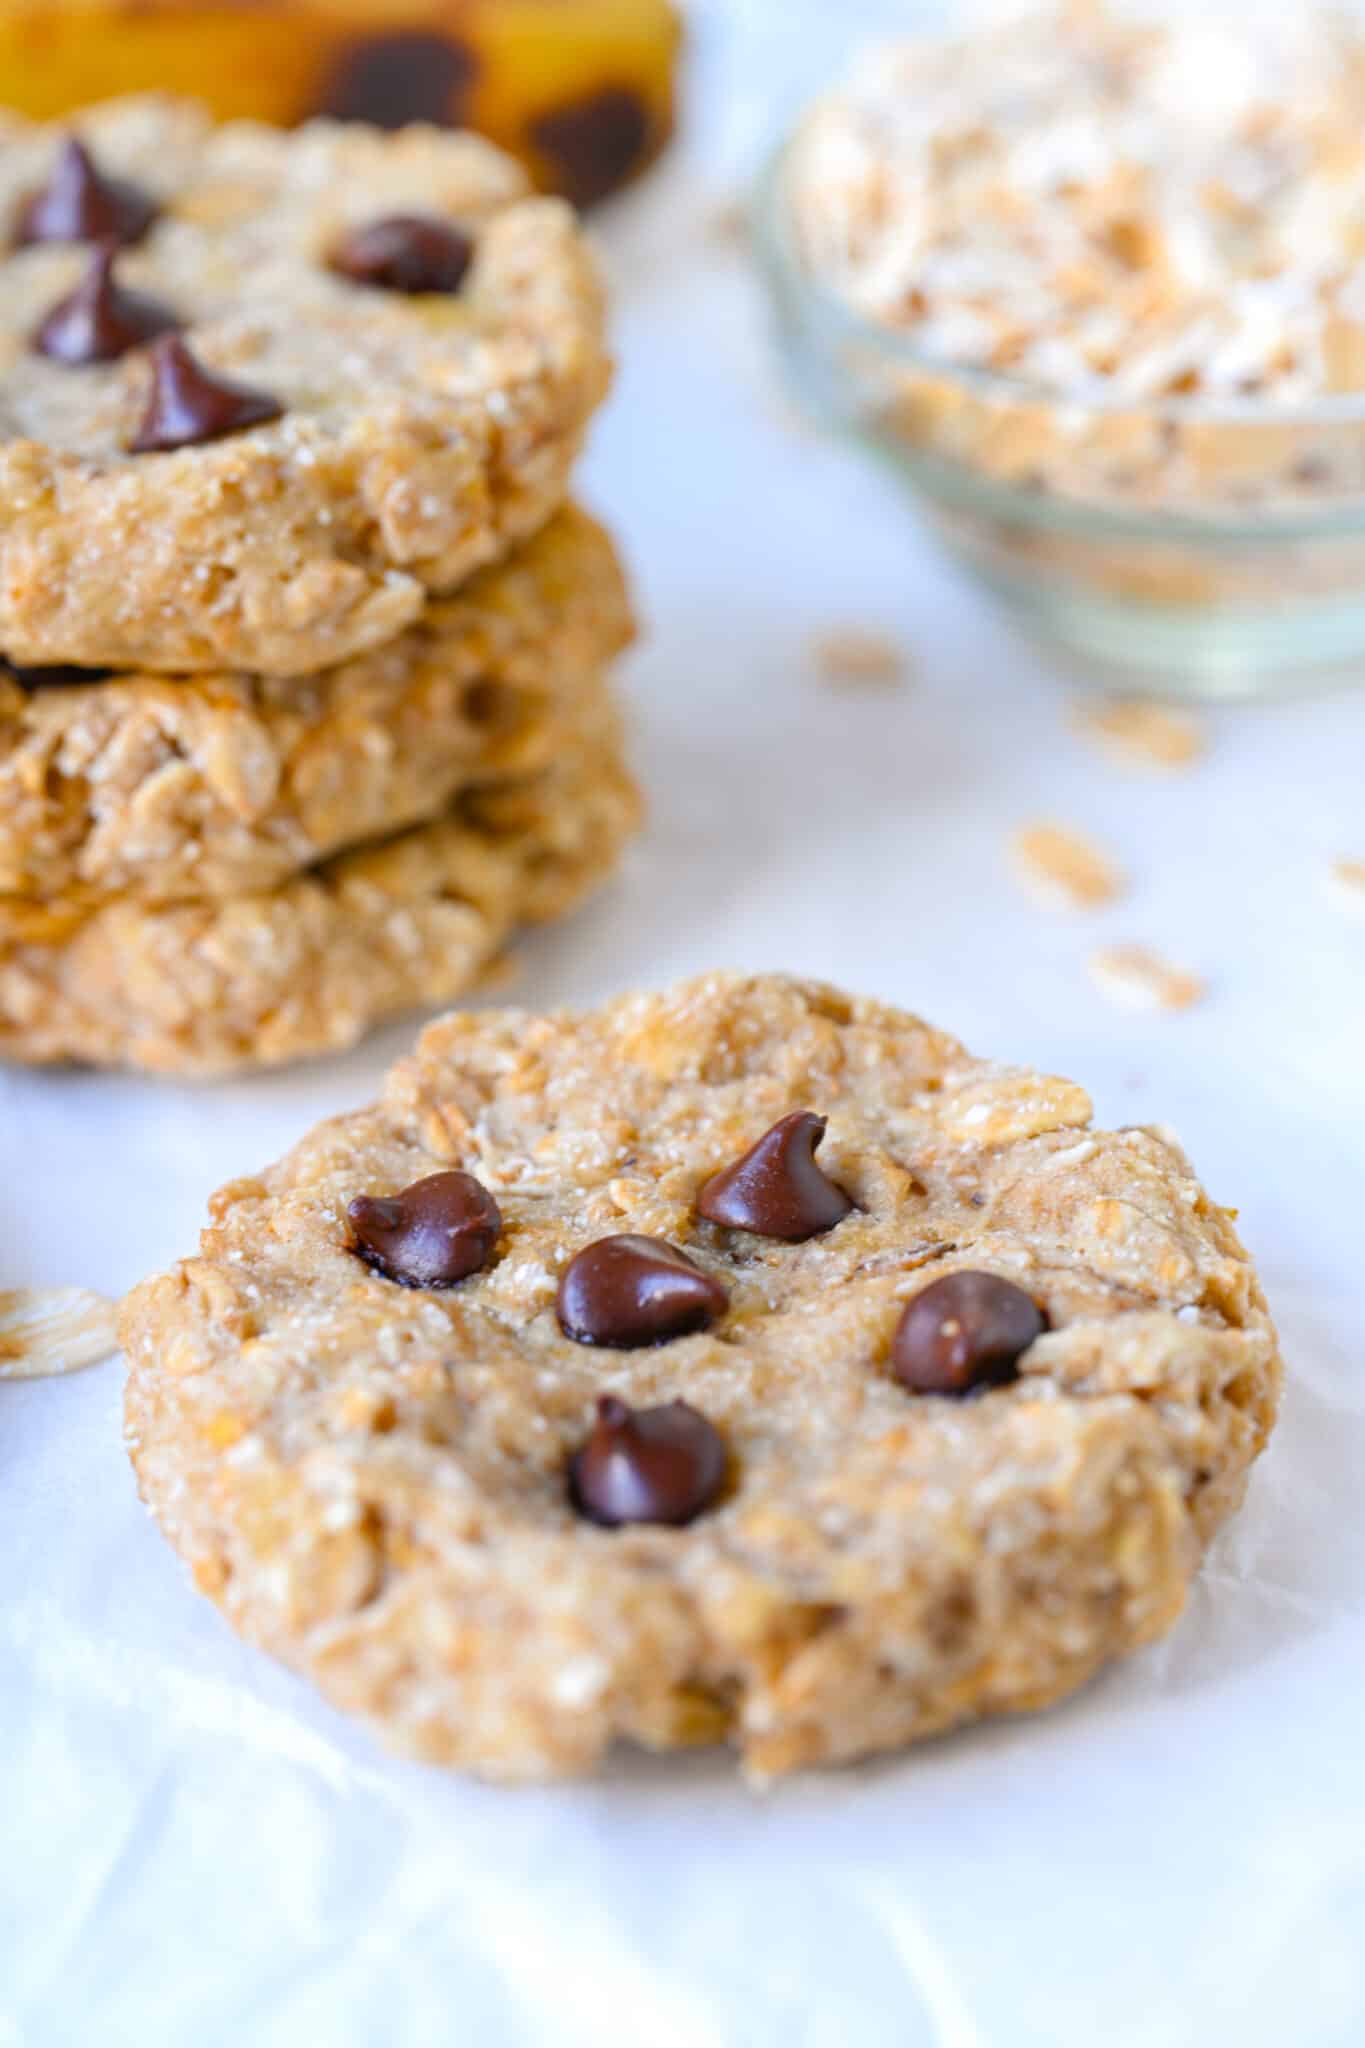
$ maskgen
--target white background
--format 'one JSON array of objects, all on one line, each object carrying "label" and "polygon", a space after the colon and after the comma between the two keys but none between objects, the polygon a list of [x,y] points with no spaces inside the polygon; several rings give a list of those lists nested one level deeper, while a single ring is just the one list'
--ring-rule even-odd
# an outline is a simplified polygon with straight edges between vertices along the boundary
[{"label": "white background", "polygon": [[[1058,1712],[754,1799],[722,1760],[626,1761],[587,1787],[504,1793],[387,1760],[293,1679],[234,1641],[139,1509],[119,1441],[119,1368],[0,1392],[0,2035],[25,2048],[570,2044],[568,2048],[1196,2048],[1365,2041],[1365,1388],[1360,1367],[1365,1305],[1365,934],[1321,887],[1332,855],[1364,852],[1365,695],[1218,714],[1208,761],[1188,777],[1150,778],[1109,767],[1068,727],[1068,688],[939,560],[889,481],[794,421],[779,393],[754,283],[706,225],[772,111],[850,16],[771,0],[700,26],[696,113],[685,149],[603,228],[618,287],[622,379],[589,461],[584,493],[621,533],[650,633],[627,673],[652,824],[621,880],[571,925],[526,946],[518,1001],[584,1000],[719,964],[811,971],[920,1009],[979,1049],[1084,1079],[1106,1120],[1172,1122],[1218,1197],[1237,1203],[1281,1322],[1292,1375],[1283,1423],[1241,1520],[1218,1545],[1176,1635]],[[0,1078],[0,1284],[81,1282],[114,1292],[191,1247],[211,1189],[277,1154],[319,1115],[364,1101],[411,1031],[404,1026],[347,1060],[208,1090],[68,1073]],[[1012,825],[1043,813],[1100,833],[1135,877],[1129,900],[1093,918],[1049,917],[1015,896],[1002,851]],[[1211,1000],[1183,1017],[1108,1009],[1082,971],[1091,945],[1133,937],[1208,975]],[[913,688],[836,693],[811,673],[808,635],[840,623],[886,627],[915,650]]]}]

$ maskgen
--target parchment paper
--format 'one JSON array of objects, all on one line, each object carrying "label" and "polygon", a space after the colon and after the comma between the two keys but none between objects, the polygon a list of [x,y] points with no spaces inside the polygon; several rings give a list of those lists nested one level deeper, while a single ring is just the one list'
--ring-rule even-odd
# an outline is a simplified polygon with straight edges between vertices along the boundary
[{"label": "parchment paper", "polygon": [[[716,964],[809,970],[919,1008],[978,1048],[1084,1079],[1106,1121],[1170,1121],[1218,1197],[1237,1204],[1281,1322],[1292,1375],[1282,1428],[1174,1636],[1052,1715],[936,1743],[906,1758],[752,1797],[722,1759],[624,1762],[587,1787],[505,1793],[388,1760],[294,1680],[239,1643],[188,1582],[138,1505],[119,1441],[120,1368],[0,1392],[0,2037],[23,2048],[557,2044],[641,2048],[1265,2048],[1365,2041],[1365,1388],[1364,935],[1321,886],[1332,855],[1364,852],[1365,693],[1217,715],[1207,762],[1184,778],[1121,773],[1069,729],[1070,688],[940,561],[890,481],[792,421],[744,265],[707,230],[807,18],[828,35],[834,12],[771,1],[699,21],[698,107],[690,147],[603,229],[619,290],[622,380],[587,467],[586,496],[622,533],[652,634],[628,672],[653,825],[625,874],[584,916],[525,948],[519,1001],[586,1000]],[[320,1115],[367,1099],[407,1026],[345,1060],[211,1090],[76,1074],[0,1077],[0,1284],[78,1282],[115,1292],[192,1245],[211,1189],[277,1154]],[[1092,917],[1047,916],[1014,893],[1003,851],[1013,825],[1043,814],[1097,832],[1135,877],[1129,900]],[[1090,946],[1135,937],[1210,977],[1209,1002],[1179,1017],[1110,1009],[1082,970]],[[888,629],[914,649],[915,678],[904,690],[833,691],[811,672],[810,633],[843,624]]]}]

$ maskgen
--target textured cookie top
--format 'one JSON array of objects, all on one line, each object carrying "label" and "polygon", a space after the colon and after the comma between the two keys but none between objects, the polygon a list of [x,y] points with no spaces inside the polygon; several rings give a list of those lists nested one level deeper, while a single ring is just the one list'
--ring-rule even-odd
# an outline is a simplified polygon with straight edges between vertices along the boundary
[{"label": "textured cookie top", "polygon": [[488,567],[453,595],[429,602],[418,621],[389,643],[309,678],[271,678],[222,672],[170,678],[126,673],[89,681],[0,672],[0,894],[97,901],[117,893],[147,903],[258,892],[343,847],[396,831],[438,812],[460,788],[543,766],[558,729],[546,706],[576,699],[629,638],[632,622],[621,570],[607,534],[584,514],[570,508],[505,561]]},{"label": "textured cookie top", "polygon": [[[568,206],[528,196],[521,170],[482,140],[417,127],[393,136],[320,122],[291,135],[244,123],[214,130],[191,104],[146,98],[108,103],[74,122],[100,185],[87,206],[65,129],[10,125],[0,160],[0,230],[7,246],[0,309],[0,649],[19,662],[133,663],[163,670],[223,665],[283,674],[307,672],[389,637],[416,614],[427,589],[444,590],[548,516],[606,377],[599,282]],[[149,424],[152,354],[128,334],[149,302],[178,329],[196,364],[263,400],[240,426],[161,453],[133,450],[168,438],[166,414]],[[66,323],[59,343],[37,339],[89,271],[91,238],[121,224],[130,239],[113,257],[116,289],[135,295],[131,316],[95,324],[118,354],[93,361],[87,325]],[[84,241],[32,240],[70,230]]]},{"label": "textured cookie top", "polygon": [[[1095,1132],[1085,1092],[1067,1082],[983,1063],[909,1015],[796,980],[715,976],[591,1013],[454,1015],[430,1027],[375,1109],[322,1126],[271,1172],[222,1191],[198,1258],[133,1294],[125,1314],[131,1448],[144,1491],[199,1578],[241,1626],[419,1752],[509,1774],[582,1768],[619,1733],[658,1745],[728,1736],[760,1774],[889,1745],[963,1718],[1049,1699],[1173,1618],[1206,1533],[1233,1506],[1272,1417],[1279,1361],[1252,1271],[1232,1229],[1168,1138],[1147,1130]],[[965,1399],[910,1392],[901,1319],[929,1284],[970,1271],[1026,1296],[1034,1319],[1000,1384]],[[663,1283],[696,1311],[691,1333],[653,1344],[568,1335],[604,1283],[566,1289],[566,1270],[591,1244],[624,1234],[663,1241],[705,1277]],[[484,1267],[442,1291],[390,1277],[413,1255],[394,1196],[446,1169],[471,1174],[498,1206],[501,1233]],[[684,1401],[721,1443],[665,1418],[634,1473],[697,1510],[683,1526],[597,1526],[596,1476],[582,1464],[603,1395],[645,1411]],[[725,1174],[779,1119],[808,1112],[828,1121],[814,1158],[834,1204],[795,1159],[799,1240],[768,1183]]]}]

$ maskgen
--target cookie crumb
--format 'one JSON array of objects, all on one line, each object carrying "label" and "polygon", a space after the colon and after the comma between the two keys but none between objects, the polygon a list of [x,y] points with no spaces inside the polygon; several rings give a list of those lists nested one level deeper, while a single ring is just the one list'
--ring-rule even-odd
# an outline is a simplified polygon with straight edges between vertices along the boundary
[{"label": "cookie crumb", "polygon": [[103,1296],[78,1288],[39,1290],[26,1288],[0,1292],[0,1380],[35,1379],[77,1371],[103,1360],[117,1350],[116,1319],[117,1305]]},{"label": "cookie crumb", "polygon": [[854,627],[834,627],[817,634],[812,643],[813,658],[822,680],[836,687],[895,687],[905,682],[909,665],[903,647],[891,635]]},{"label": "cookie crumb", "polygon": [[1365,915],[1365,858],[1341,857],[1332,862],[1328,874],[1329,887],[1334,898],[1340,906],[1357,915]]},{"label": "cookie crumb", "polygon": [[1205,997],[1208,987],[1200,976],[1172,965],[1151,949],[1141,945],[1129,944],[1095,950],[1087,961],[1091,977],[1100,991],[1112,1000],[1130,1007],[1157,1010],[1178,1010],[1192,1007]]},{"label": "cookie crumb", "polygon": [[1114,699],[1083,706],[1076,715],[1076,728],[1124,765],[1170,772],[1189,768],[1203,757],[1208,747],[1204,729],[1192,714],[1142,699]]},{"label": "cookie crumb", "polygon": [[1026,888],[1039,900],[1050,906],[1079,910],[1095,908],[1119,897],[1125,886],[1124,875],[1095,842],[1075,830],[1047,821],[1038,821],[1017,831],[1010,845],[1016,872]]}]

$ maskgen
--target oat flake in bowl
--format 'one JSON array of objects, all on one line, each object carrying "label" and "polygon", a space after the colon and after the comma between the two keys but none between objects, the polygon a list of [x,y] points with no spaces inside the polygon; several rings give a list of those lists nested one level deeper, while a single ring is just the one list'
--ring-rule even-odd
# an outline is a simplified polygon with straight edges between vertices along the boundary
[{"label": "oat flake in bowl", "polygon": [[809,109],[772,169],[762,200],[763,248],[792,367],[819,408],[869,437],[910,474],[948,538],[990,584],[1071,650],[1159,686],[1213,694],[1311,678],[1365,653],[1365,59],[1362,31],[1331,15],[1163,21],[1074,5],[949,40],[910,39],[862,56],[840,86]]}]

